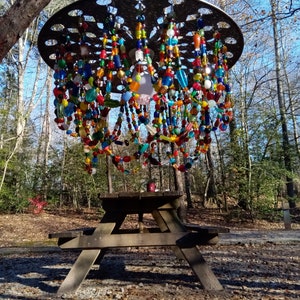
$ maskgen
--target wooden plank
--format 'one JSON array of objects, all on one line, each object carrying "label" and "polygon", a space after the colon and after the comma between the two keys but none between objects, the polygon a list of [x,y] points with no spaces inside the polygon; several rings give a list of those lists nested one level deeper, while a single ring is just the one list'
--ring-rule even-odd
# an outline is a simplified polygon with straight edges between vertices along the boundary
[{"label": "wooden plank", "polygon": [[[185,244],[183,238],[187,235],[199,235],[196,233],[180,232],[178,233],[145,233],[123,234],[118,234],[90,236],[81,236],[66,243],[61,246],[62,249],[101,249],[105,248],[128,247],[148,247],[171,246],[175,246],[177,241],[177,240],[181,240],[181,245],[187,248],[193,238],[187,239]],[[195,237],[194,240],[198,240]]]},{"label": "wooden plank", "polygon": [[162,192],[127,192],[120,192],[119,191],[118,196],[120,199],[125,198],[125,199],[132,198],[138,199],[149,198],[155,198],[162,197],[164,196]]},{"label": "wooden plank", "polygon": [[[153,217],[156,221],[161,230],[165,232],[167,231],[170,232],[170,229],[167,224],[170,220],[169,221],[168,217],[170,214],[175,216],[177,215],[174,209],[170,211],[168,212],[170,213],[164,215],[165,218],[162,217],[162,210],[154,210],[152,213]],[[185,259],[182,253],[177,245],[175,246],[171,246],[171,248],[176,256],[179,260],[183,260]],[[184,227],[180,228],[182,227],[177,228],[177,227],[172,231],[186,231]]]},{"label": "wooden plank", "polygon": [[[152,210],[152,215],[157,224],[162,232],[169,232],[169,230],[168,226],[167,226],[165,221],[162,217],[160,213],[160,210],[154,210],[153,212]],[[169,247],[171,248],[176,256],[179,260],[183,260],[185,259],[182,254],[178,246],[173,246]]]},{"label": "wooden plank", "polygon": [[[99,255],[101,250],[88,250],[82,251],[76,261],[73,265],[70,271],[67,276],[62,283],[57,293],[60,295],[71,292],[75,292],[78,288],[87,275],[90,269]],[[106,234],[111,233],[115,226],[115,223],[105,223],[95,229],[94,235],[100,234]],[[71,241],[78,239],[78,237]],[[60,246],[63,247],[64,243]]]},{"label": "wooden plank", "polygon": [[223,290],[223,288],[219,281],[209,266],[206,262],[202,255],[196,247],[191,247],[193,248],[180,248],[186,260],[198,278],[204,290]]},{"label": "wooden plank", "polygon": [[172,199],[178,198],[178,197],[182,196],[182,192],[176,191],[167,191],[163,192],[129,192],[109,193],[103,193],[99,195],[100,200],[111,199],[120,199],[121,201],[127,199],[135,199],[154,198],[158,198],[162,197]]},{"label": "wooden plank", "polygon": [[100,198],[102,202],[102,208],[107,212],[123,212],[129,214],[151,213],[154,209],[173,209],[178,207],[178,203],[177,194],[174,194],[173,197],[169,196],[164,196],[163,193],[133,193],[131,194],[125,193],[114,198],[101,196]]},{"label": "wooden plank", "polygon": [[[82,250],[76,261],[73,265],[66,278],[65,278],[57,292],[58,295],[60,295],[71,292],[75,292],[79,287],[83,281],[86,277],[90,269],[93,265],[97,259],[102,259],[105,250],[96,249],[98,250]],[[95,236],[103,234],[109,234],[115,230],[119,229],[127,214],[121,213],[113,215],[112,214],[106,213],[103,217],[100,224],[95,230],[92,236]]]},{"label": "wooden plank", "polygon": [[181,248],[189,248],[194,247],[198,245],[209,245],[216,244],[218,241],[218,235],[214,234],[204,234],[197,232],[190,232],[184,236],[178,240],[177,240],[176,244]]},{"label": "wooden plank", "polygon": [[167,226],[171,232],[187,232],[187,230],[179,218],[175,210],[160,210],[159,213]]},{"label": "wooden plank", "polygon": [[151,213],[155,209],[159,208],[168,209],[172,209],[177,208],[179,204],[178,199],[181,193],[177,191],[173,192],[141,192],[143,193],[135,192],[122,192],[110,194],[100,194],[100,199],[102,202],[102,206],[105,211],[120,211],[125,212],[131,214],[147,213]]},{"label": "wooden plank", "polygon": [[[180,250],[183,256],[186,260],[198,278],[204,289],[209,290],[222,290],[223,288],[219,281],[209,266],[204,259],[202,255],[196,247],[187,248],[179,247]],[[179,218],[175,211],[160,211],[161,216],[172,233],[173,232],[186,231],[186,229],[184,225]]]},{"label": "wooden plank", "polygon": [[[141,233],[141,232],[139,228],[124,228],[117,230],[116,233],[119,234],[126,234]],[[153,227],[147,228],[149,227],[144,227],[144,232],[147,233],[159,233],[161,232],[159,228],[157,227]],[[147,232],[145,232],[146,229]]]},{"label": "wooden plank", "polygon": [[163,193],[164,197],[175,197],[179,198],[179,197],[183,196],[183,192],[179,191],[166,191],[164,192]]},{"label": "wooden plank", "polygon": [[190,230],[200,232],[206,234],[212,234],[227,233],[230,231],[229,228],[222,227],[208,226],[201,226],[197,224],[187,224],[185,223],[183,224],[187,230]]},{"label": "wooden plank", "polygon": [[58,238],[74,238],[78,236],[83,235],[83,231],[81,230],[73,230],[75,231],[71,230],[73,231],[69,231],[54,233],[49,233],[48,236],[49,239]]},{"label": "wooden plank", "polygon": [[79,228],[77,229],[60,232],[53,233],[49,233],[48,237],[51,239],[54,238],[73,238],[82,235],[87,234],[91,234],[94,232],[95,228],[96,227],[92,227],[88,228]]},{"label": "wooden plank", "polygon": [[166,224],[164,220],[161,216],[158,210],[153,210],[152,213],[152,215],[154,219],[159,227],[161,231],[161,232],[165,232],[169,231],[169,229]]}]

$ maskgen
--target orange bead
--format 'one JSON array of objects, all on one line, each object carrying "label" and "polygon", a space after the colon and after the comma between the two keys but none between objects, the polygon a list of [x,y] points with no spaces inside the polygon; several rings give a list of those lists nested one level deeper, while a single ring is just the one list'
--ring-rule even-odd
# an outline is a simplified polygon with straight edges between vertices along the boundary
[{"label": "orange bead", "polygon": [[195,33],[193,37],[194,45],[195,49],[199,49],[200,47],[200,40],[201,38],[199,34],[197,33]]},{"label": "orange bead", "polygon": [[113,73],[111,72],[110,71],[107,75],[107,79],[111,81],[113,77]]},{"label": "orange bead", "polygon": [[132,81],[129,86],[130,90],[134,92],[137,92],[140,86],[140,83],[136,81]]}]

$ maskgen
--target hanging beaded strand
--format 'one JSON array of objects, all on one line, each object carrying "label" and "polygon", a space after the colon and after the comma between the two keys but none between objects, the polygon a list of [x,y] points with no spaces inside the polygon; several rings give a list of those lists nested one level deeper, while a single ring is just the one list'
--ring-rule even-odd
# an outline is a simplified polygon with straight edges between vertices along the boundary
[{"label": "hanging beaded strand", "polygon": [[[220,33],[215,31],[213,49],[205,49],[212,44],[206,45],[203,19],[199,18],[193,35],[194,53],[192,84],[189,86],[189,81],[181,62],[179,35],[173,12],[166,16],[162,32],[158,66],[158,80],[154,80],[155,71],[152,64],[151,51],[148,47],[143,3],[138,1],[135,33],[136,43],[136,64],[133,66],[129,63],[124,38],[120,37],[120,32],[114,15],[109,13],[104,23],[102,46],[99,56],[99,65],[97,70],[93,70],[90,61],[90,43],[88,43],[88,23],[83,15],[78,17],[78,45],[80,50],[77,57],[71,55],[70,38],[66,35],[64,43],[57,46],[54,78],[55,82],[55,121],[60,129],[65,130],[69,135],[80,138],[84,146],[86,170],[91,174],[96,166],[99,154],[109,155],[117,168],[124,173],[135,172],[125,168],[124,163],[143,158],[151,164],[157,164],[154,155],[155,144],[162,143],[175,146],[173,151],[166,152],[171,165],[183,172],[188,170],[201,153],[206,153],[212,143],[211,132],[218,130],[225,131],[232,118],[232,109],[231,88],[228,81],[227,50],[222,42]],[[145,103],[140,100],[139,92],[141,80],[146,69],[150,75],[155,88],[153,122],[149,125],[149,112]],[[112,145],[128,145],[131,140],[137,148],[135,152],[123,157],[113,152]],[[112,97],[118,79],[124,87],[120,102]],[[108,118],[113,108],[119,108],[112,131],[108,128]],[[122,142],[121,136],[124,129],[124,121],[132,138]],[[186,160],[183,165],[176,166],[176,157],[181,154]],[[145,126],[148,132],[146,139],[140,137],[141,126]],[[193,143],[194,152],[189,153],[188,141]],[[208,60],[209,53],[213,53],[213,60]],[[72,130],[71,121],[75,122],[75,130]]]},{"label": "hanging beaded strand", "polygon": [[[139,136],[139,125],[143,124],[147,125],[149,121],[149,114],[146,109],[146,106],[143,107],[138,105],[137,101],[139,96],[138,91],[140,84],[142,69],[140,62],[145,60],[147,64],[147,69],[150,75],[153,76],[155,71],[151,61],[150,51],[147,46],[147,37],[144,24],[145,18],[142,14],[143,6],[139,0],[138,9],[139,13],[137,17],[136,36],[137,43],[136,44],[137,48],[135,56],[137,63],[135,67],[136,73],[135,78],[132,78],[128,72],[124,72],[127,77],[125,85],[125,91],[122,96],[120,109],[116,123],[113,132],[112,137],[115,137],[115,142],[120,145],[123,143],[117,140],[121,132],[121,126],[124,112],[125,112],[128,129],[134,143],[138,145],[139,150],[133,156],[124,158],[118,156],[118,160],[117,157],[109,148],[109,155],[111,156],[116,167],[123,172],[129,173],[130,171],[126,169],[122,166],[124,162],[128,162],[134,159],[138,159],[143,153],[147,157],[146,151],[148,147],[148,144],[140,143]],[[124,39],[119,39],[120,49],[121,53],[125,54]],[[126,60],[124,65],[126,68]],[[106,91],[108,91],[106,86]],[[114,62],[116,64],[115,59]]]}]

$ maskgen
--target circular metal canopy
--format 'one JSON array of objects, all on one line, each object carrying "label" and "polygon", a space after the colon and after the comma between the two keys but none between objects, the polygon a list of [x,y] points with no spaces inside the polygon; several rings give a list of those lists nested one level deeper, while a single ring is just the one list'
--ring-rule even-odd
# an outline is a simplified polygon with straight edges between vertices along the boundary
[{"label": "circular metal canopy", "polygon": [[65,42],[67,36],[70,43],[68,51],[77,58],[80,53],[80,33],[78,29],[78,19],[81,18],[88,25],[85,42],[88,46],[88,58],[92,64],[98,61],[101,48],[101,43],[100,39],[103,35],[105,28],[105,21],[109,15],[113,15],[119,26],[118,34],[124,38],[127,51],[134,49],[136,41],[135,36],[136,19],[137,11],[142,9],[145,16],[145,22],[148,39],[148,48],[153,49],[153,61],[158,61],[161,30],[163,24],[164,16],[172,12],[175,13],[175,20],[180,32],[180,51],[182,60],[182,64],[188,66],[191,62],[194,49],[192,39],[193,34],[197,29],[197,19],[201,16],[205,26],[204,28],[208,51],[208,56],[212,55],[214,40],[213,35],[216,31],[220,32],[222,41],[226,46],[228,50],[227,55],[227,64],[230,69],[237,61],[242,53],[244,43],[242,34],[240,29],[230,16],[220,9],[215,6],[204,1],[196,0],[172,0],[150,1],[124,0],[120,1],[102,0],[80,0],[64,8],[51,17],[45,24],[39,33],[38,44],[39,51],[44,61],[53,69],[56,61],[56,55]]}]

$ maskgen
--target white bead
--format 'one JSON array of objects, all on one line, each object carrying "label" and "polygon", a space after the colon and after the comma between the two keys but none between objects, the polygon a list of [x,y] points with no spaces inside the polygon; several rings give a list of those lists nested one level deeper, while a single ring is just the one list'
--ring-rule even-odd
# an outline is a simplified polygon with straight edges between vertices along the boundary
[{"label": "white bead", "polygon": [[207,89],[210,89],[212,85],[211,81],[208,79],[206,79],[204,83],[204,87]]}]

